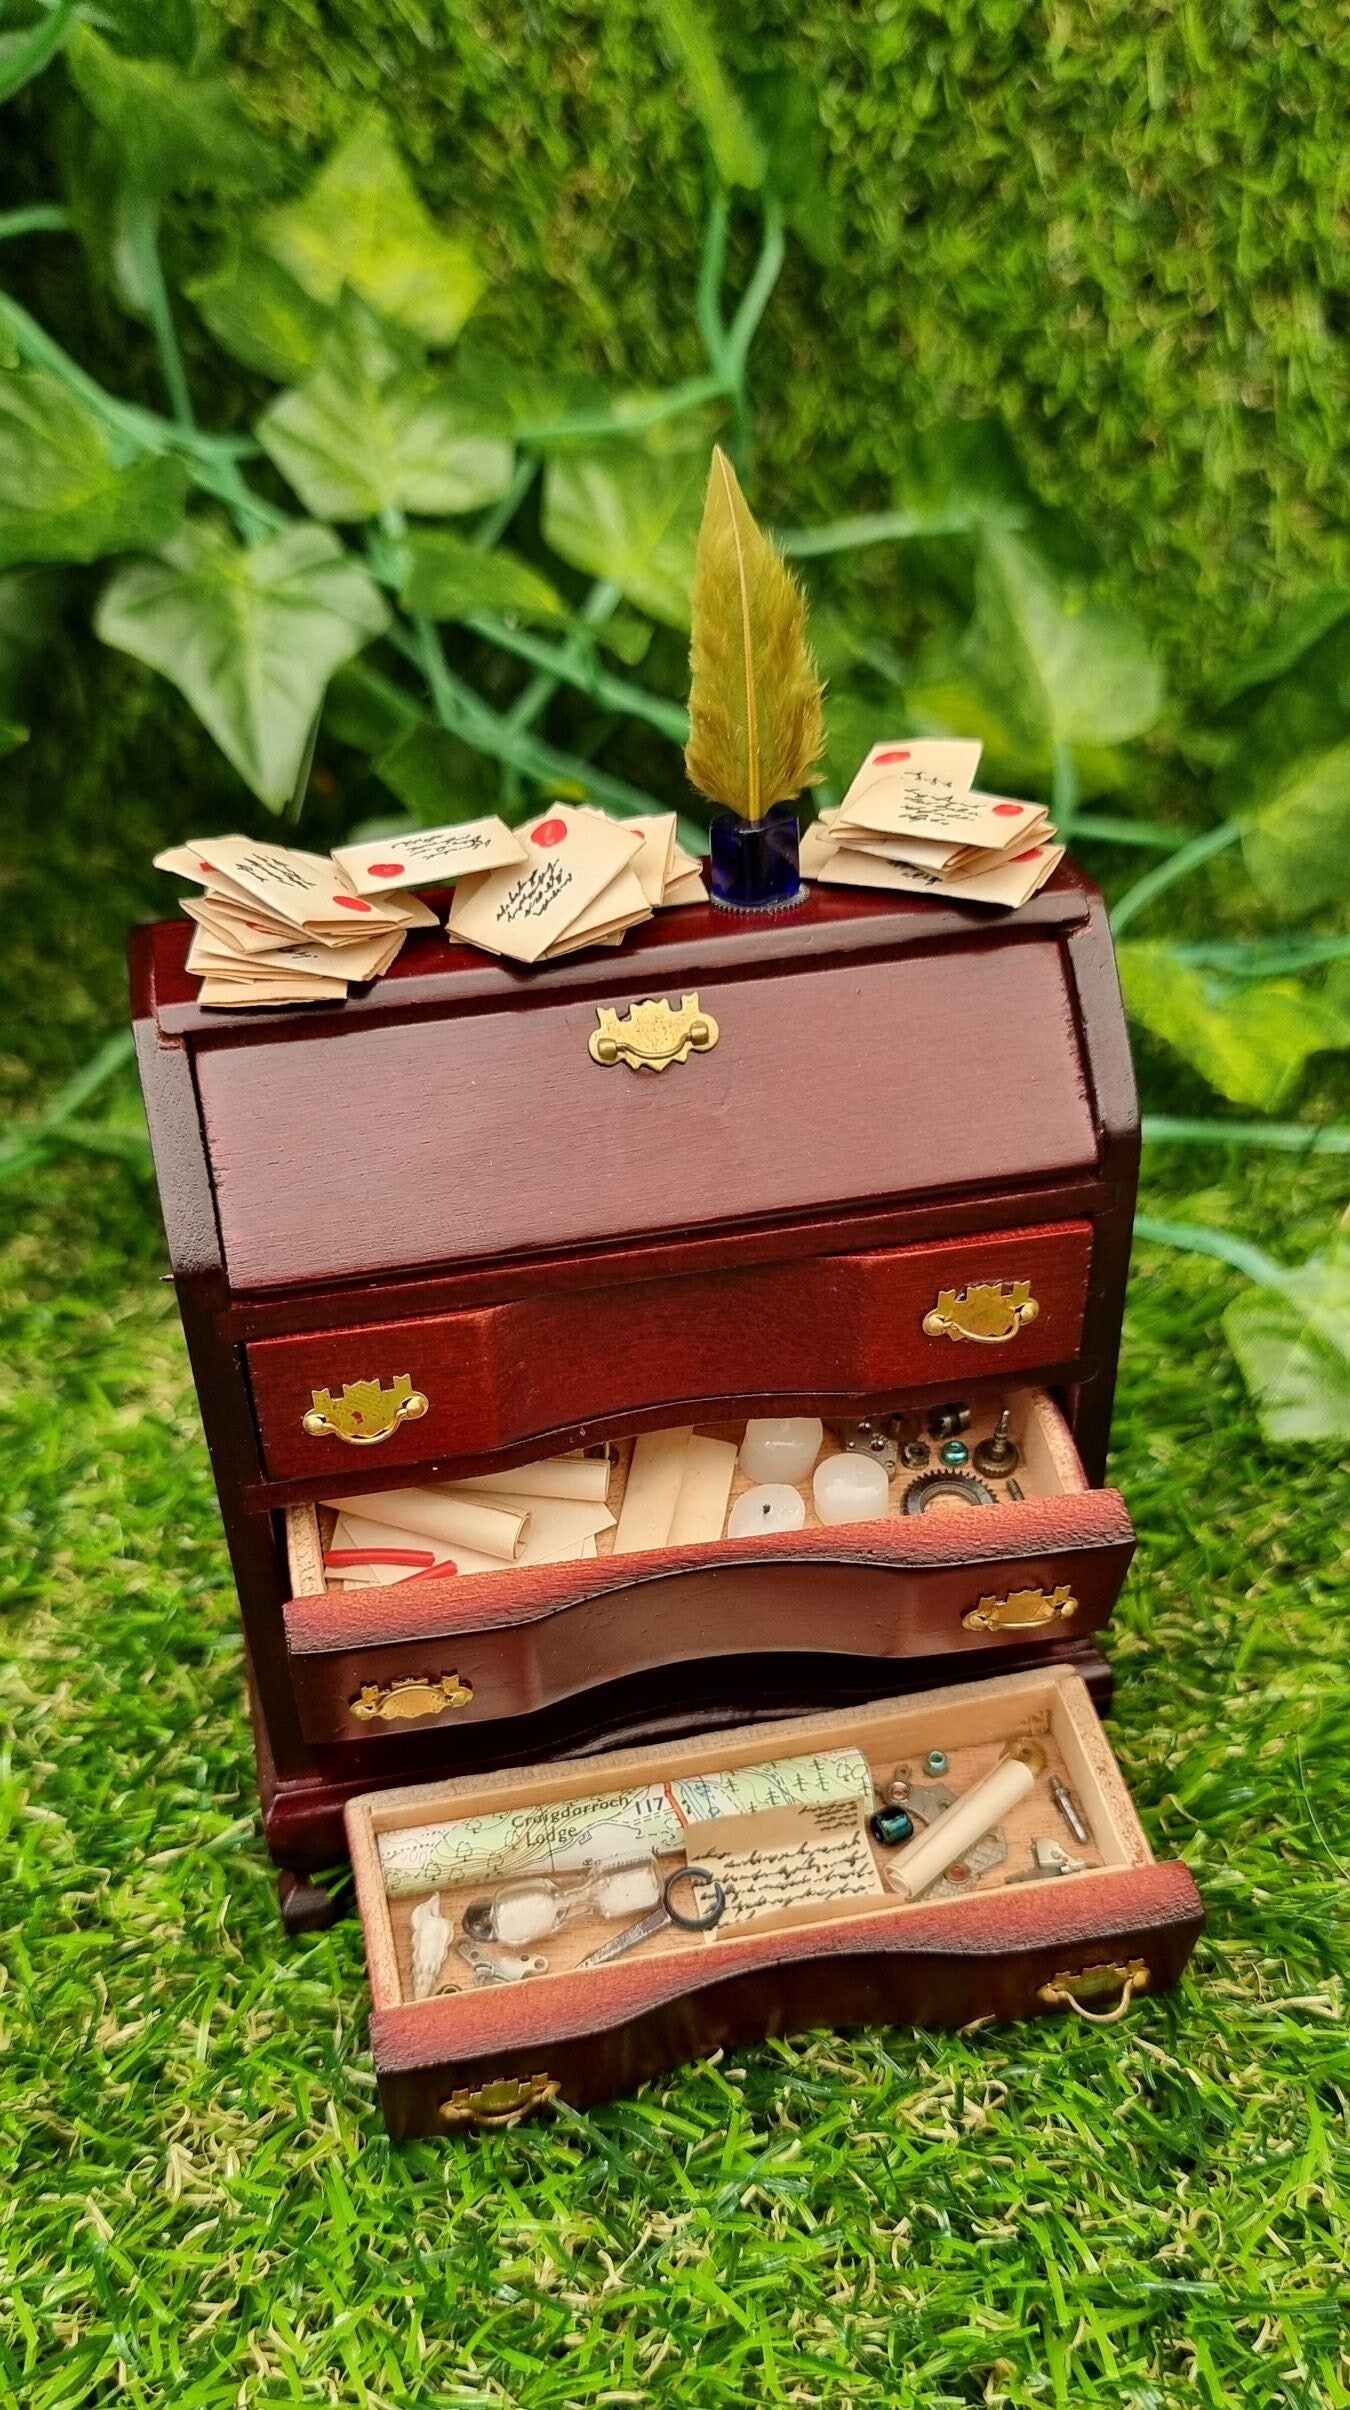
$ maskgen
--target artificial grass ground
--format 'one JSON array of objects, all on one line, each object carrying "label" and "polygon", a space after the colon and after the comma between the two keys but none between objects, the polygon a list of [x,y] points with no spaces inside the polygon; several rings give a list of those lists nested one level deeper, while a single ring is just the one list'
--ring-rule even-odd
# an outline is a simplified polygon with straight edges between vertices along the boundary
[{"label": "artificial grass ground", "polygon": [[[1344,1484],[1324,1457],[1266,1451],[1217,1328],[1232,1277],[1218,1265],[1143,1250],[1133,1285],[1115,1459],[1143,1544],[1110,1644],[1121,1680],[1111,1735],[1157,1851],[1188,1858],[1212,1919],[1183,1989],[1103,2033],[1051,2020],[949,2038],[890,2028],[767,2045],[690,2071],[593,2116],[465,2143],[393,2149],[382,2133],[366,2051],[364,1970],[357,1926],[286,1942],[257,1825],[234,1604],[149,1181],[120,1166],[66,1155],[0,1188],[0,1512],[8,1587],[0,2021],[0,2398],[34,2410],[232,2410],[232,2405],[487,2406],[824,2404],[836,2410],[943,2410],[946,2404],[1335,2409],[1350,2402],[1345,2326],[1347,1852]],[[121,1018],[121,926],[153,893],[143,864],[166,807],[128,793],[115,827],[101,817],[120,742],[92,717],[81,800],[14,845],[8,1084],[30,1110]],[[1150,1165],[1149,1206],[1229,1221],[1291,1259],[1321,1242],[1344,1187],[1343,1167],[1205,1154]]]}]

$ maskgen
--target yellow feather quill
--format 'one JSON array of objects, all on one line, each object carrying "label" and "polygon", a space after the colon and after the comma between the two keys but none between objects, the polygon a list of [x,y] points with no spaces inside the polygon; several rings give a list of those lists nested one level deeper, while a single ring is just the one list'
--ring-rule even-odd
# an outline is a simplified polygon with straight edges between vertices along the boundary
[{"label": "yellow feather quill", "polygon": [[821,683],[808,645],[806,601],[798,582],[751,515],[728,457],[715,446],[697,548],[692,591],[690,730],[684,761],[691,783],[710,800],[754,821],[816,780],[825,739]]}]

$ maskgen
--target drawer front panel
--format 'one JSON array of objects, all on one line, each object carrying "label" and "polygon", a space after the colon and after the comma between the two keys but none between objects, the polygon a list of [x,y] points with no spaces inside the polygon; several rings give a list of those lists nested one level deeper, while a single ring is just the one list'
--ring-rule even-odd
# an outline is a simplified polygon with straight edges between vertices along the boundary
[{"label": "drawer front panel", "polygon": [[311,1743],[372,1742],[529,1714],[624,1677],[698,1661],[809,1654],[879,1661],[951,1656],[1092,1634],[1107,1622],[1133,1552],[1134,1534],[1120,1494],[1104,1490],[1054,1497],[921,1524],[787,1535],[751,1545],[661,1551],[650,1556],[536,1571],[519,1584],[554,1592],[548,1607],[522,1615],[501,1602],[502,1575],[291,1602],[285,1611],[292,1676],[304,1734]]},{"label": "drawer front panel", "polygon": [[267,1473],[273,1480],[329,1480],[346,1489],[368,1488],[387,1470],[485,1457],[574,1434],[619,1434],[638,1416],[699,1420],[735,1401],[821,1400],[963,1384],[992,1376],[1020,1382],[1034,1372],[1075,1364],[1081,1340],[1092,1252],[1092,1225],[1079,1221],[1036,1229],[591,1290],[556,1292],[456,1313],[258,1342],[246,1350]]}]

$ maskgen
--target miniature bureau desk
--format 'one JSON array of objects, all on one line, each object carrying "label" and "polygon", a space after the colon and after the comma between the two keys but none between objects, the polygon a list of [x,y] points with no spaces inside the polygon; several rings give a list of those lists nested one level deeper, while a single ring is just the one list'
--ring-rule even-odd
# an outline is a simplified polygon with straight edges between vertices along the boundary
[{"label": "miniature bureau desk", "polygon": [[[1101,897],[1069,866],[1012,918],[933,901],[817,888],[797,913],[744,921],[695,905],[660,916],[623,945],[524,970],[416,932],[388,976],[338,1007],[230,1014],[198,1006],[183,921],[137,930],[131,961],[139,1060],[175,1281],[241,1603],[265,1826],[293,1930],[329,1913],[314,1874],[344,1855],[343,1808],[357,1794],[605,1749],[642,1747],[997,1675],[1076,1668],[1100,1705],[1109,1679],[1093,1642],[1109,1616],[1134,1544],[1124,1501],[1102,1484],[1134,1201],[1138,1127],[1122,1008]],[[331,1595],[304,1521],[315,1500],[494,1469],[663,1427],[780,1412],[864,1415],[954,1398],[1012,1400],[1045,1474],[1037,1494],[972,1513],[824,1529]],[[693,997],[718,1041],[655,1073],[593,1050],[601,1013]]]}]

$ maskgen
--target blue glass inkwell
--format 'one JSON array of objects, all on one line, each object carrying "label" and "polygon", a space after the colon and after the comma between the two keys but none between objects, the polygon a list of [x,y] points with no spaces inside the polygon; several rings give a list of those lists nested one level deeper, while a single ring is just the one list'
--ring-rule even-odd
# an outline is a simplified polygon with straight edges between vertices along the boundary
[{"label": "blue glass inkwell", "polygon": [[726,454],[715,446],[696,554],[691,601],[689,740],[684,760],[690,781],[719,810],[711,820],[709,839],[712,905],[736,914],[785,912],[803,903],[807,892],[800,871],[800,820],[796,801],[815,780],[824,739],[821,685],[809,647],[805,597],[791,570],[753,519]]}]

